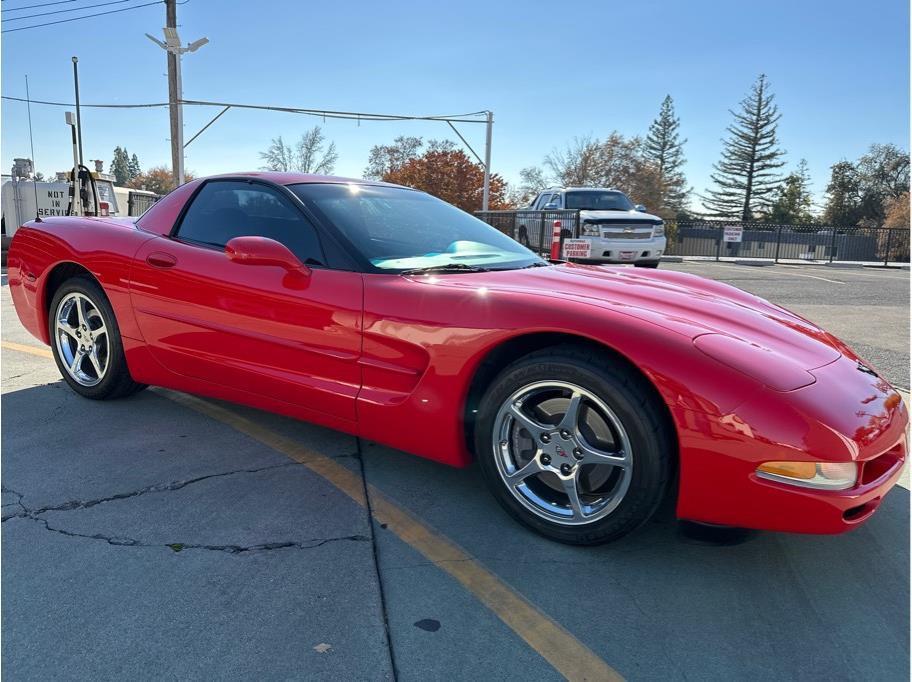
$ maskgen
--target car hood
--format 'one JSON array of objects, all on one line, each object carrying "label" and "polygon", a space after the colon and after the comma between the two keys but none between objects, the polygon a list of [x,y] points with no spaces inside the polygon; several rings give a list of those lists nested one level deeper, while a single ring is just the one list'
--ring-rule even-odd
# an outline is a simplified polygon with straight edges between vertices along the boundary
[{"label": "car hood", "polygon": [[838,359],[846,347],[833,336],[801,317],[754,295],[725,284],[693,275],[674,271],[564,264],[555,266],[508,271],[422,278],[436,286],[463,286],[486,289],[489,294],[526,294],[547,299],[548,306],[561,306],[563,301],[589,304],[594,308],[635,317],[691,339],[700,350],[726,364],[747,362],[763,365],[764,358],[776,361],[768,363],[771,368],[785,362],[793,367],[808,370],[824,366]]},{"label": "car hood", "polygon": [[654,215],[633,210],[627,211],[595,210],[580,210],[580,221],[608,221],[622,223],[643,223],[652,224],[662,222],[662,218]]}]

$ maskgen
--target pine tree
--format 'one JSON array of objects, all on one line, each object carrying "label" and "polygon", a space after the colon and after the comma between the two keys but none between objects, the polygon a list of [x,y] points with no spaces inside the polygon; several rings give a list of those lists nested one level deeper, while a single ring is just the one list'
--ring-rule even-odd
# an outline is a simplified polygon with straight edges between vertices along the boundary
[{"label": "pine tree", "polygon": [[134,153],[131,157],[128,166],[129,179],[132,180],[139,176],[141,173],[141,168],[138,159],[137,155]]},{"label": "pine tree", "polygon": [[129,163],[129,158],[125,150],[118,145],[114,151],[114,157],[109,167],[109,171],[115,178],[115,183],[119,185],[124,185],[130,180]]},{"label": "pine tree", "polygon": [[685,176],[681,170],[684,163],[683,146],[687,140],[681,140],[678,132],[680,121],[675,115],[672,96],[667,95],[662,103],[658,117],[651,124],[642,149],[642,154],[645,160],[655,166],[662,189],[662,207],[676,212],[681,209],[686,201],[688,192]]},{"label": "pine tree", "polygon": [[765,75],[761,74],[755,82],[749,95],[741,101],[739,111],[730,111],[735,120],[727,129],[729,136],[724,142],[721,160],[714,165],[715,172],[710,176],[717,187],[709,190],[703,202],[706,209],[713,215],[721,217],[736,217],[747,222],[768,208],[779,185],[780,177],[775,171],[785,164],[779,158],[785,153],[778,147],[777,126],[780,116]]},{"label": "pine tree", "polygon": [[785,177],[776,192],[775,200],[771,206],[767,217],[769,221],[779,224],[797,224],[811,222],[813,218],[812,213],[812,197],[810,189],[810,177],[806,160],[801,159],[796,170]]}]

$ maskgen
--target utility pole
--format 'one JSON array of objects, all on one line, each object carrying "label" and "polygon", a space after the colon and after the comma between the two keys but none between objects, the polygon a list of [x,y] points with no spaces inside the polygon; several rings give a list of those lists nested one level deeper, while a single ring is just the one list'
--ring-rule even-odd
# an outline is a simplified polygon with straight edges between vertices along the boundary
[{"label": "utility pole", "polygon": [[166,7],[166,25],[164,29],[165,42],[160,41],[147,33],[146,36],[167,52],[172,163],[175,186],[183,185],[185,178],[184,172],[182,102],[181,56],[188,52],[193,52],[209,42],[205,37],[191,43],[186,46],[182,46],[177,30],[176,11],[176,0],[164,0]]},{"label": "utility pole", "polygon": [[[181,96],[179,84],[179,55],[168,49],[167,54],[167,65],[169,96],[170,133],[172,164],[175,186],[183,184],[184,180],[183,157],[183,146],[182,139],[183,135],[182,114],[181,106],[179,102]],[[165,0],[166,10],[166,28],[177,30],[177,19],[176,0]]]}]

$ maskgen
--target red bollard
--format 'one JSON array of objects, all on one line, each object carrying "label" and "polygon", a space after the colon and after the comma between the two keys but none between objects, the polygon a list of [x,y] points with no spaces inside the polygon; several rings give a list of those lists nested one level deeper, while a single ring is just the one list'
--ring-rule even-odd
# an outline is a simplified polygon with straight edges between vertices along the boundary
[{"label": "red bollard", "polygon": [[560,252],[560,241],[562,225],[561,220],[555,220],[553,224],[552,241],[551,245],[550,258],[553,260],[559,260],[561,255]]}]

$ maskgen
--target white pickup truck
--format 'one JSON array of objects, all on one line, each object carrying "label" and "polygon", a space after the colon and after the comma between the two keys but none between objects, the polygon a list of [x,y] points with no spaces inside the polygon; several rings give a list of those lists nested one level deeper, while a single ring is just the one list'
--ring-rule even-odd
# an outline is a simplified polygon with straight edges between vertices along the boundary
[{"label": "white pickup truck", "polygon": [[[604,263],[629,263],[641,267],[658,267],[660,258],[666,249],[665,227],[662,218],[645,212],[645,207],[633,204],[624,193],[614,189],[600,188],[568,188],[556,187],[541,192],[527,209],[516,212],[514,238],[527,246],[548,248],[555,220],[560,220],[563,226],[563,257],[569,260]],[[579,211],[579,234],[573,236],[575,219],[565,211]],[[554,211],[551,215],[541,212]]]}]

